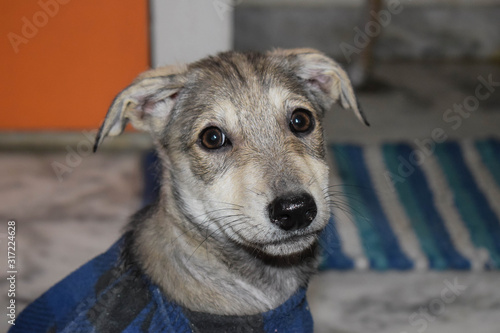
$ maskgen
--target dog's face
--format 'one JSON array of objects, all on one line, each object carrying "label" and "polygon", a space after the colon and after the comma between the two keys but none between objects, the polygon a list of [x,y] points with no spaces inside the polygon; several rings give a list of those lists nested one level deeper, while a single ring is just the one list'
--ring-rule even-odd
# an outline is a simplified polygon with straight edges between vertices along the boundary
[{"label": "dog's face", "polygon": [[162,139],[171,167],[169,177],[178,192],[179,205],[192,221],[201,226],[214,238],[228,237],[234,241],[250,248],[256,248],[270,255],[289,255],[303,250],[312,245],[318,232],[324,228],[328,219],[328,207],[325,197],[327,186],[327,170],[321,124],[322,113],[307,97],[307,93],[291,72],[287,72],[264,56],[249,56],[237,54],[227,54],[204,60],[191,66],[193,85],[179,94],[176,107]]},{"label": "dog's face", "polygon": [[148,72],[120,94],[114,102],[102,127],[98,145],[106,134],[119,134],[129,119],[136,127],[151,131],[164,162],[164,177],[171,202],[175,202],[175,207],[204,234],[223,243],[229,239],[236,244],[274,256],[287,256],[307,250],[316,240],[318,233],[326,226],[329,216],[328,193],[328,171],[321,123],[324,113],[338,99],[343,106],[353,108],[358,116],[364,120],[356,102],[346,75],[335,62],[314,50],[278,51],[264,55],[258,54],[225,53],[179,68],[166,68]]}]

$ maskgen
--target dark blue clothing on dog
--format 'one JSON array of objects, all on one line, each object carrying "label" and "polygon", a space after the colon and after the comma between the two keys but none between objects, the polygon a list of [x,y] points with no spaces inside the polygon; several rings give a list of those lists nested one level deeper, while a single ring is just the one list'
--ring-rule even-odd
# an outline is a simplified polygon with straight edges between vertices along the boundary
[{"label": "dark blue clothing on dog", "polygon": [[242,316],[222,316],[190,311],[169,300],[134,264],[124,264],[125,238],[124,236],[107,251],[84,265],[57,284],[27,307],[19,316],[9,332],[13,333],[62,332],[67,333],[90,332],[153,332],[157,333],[202,332],[312,332],[313,324],[306,298],[304,289],[300,289],[288,300],[276,309],[258,315]]}]

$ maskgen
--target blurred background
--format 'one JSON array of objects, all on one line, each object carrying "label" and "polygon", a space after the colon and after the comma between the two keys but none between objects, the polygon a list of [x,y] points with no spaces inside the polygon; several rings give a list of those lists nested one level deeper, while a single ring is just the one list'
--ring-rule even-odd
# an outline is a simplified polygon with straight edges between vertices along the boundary
[{"label": "blurred background", "polygon": [[[323,270],[311,282],[308,298],[318,332],[498,332],[500,295],[500,0],[491,0],[349,0],[134,0],[84,1],[70,0],[0,1],[0,70],[0,95],[3,101],[0,116],[0,284],[2,308],[7,302],[7,221],[16,221],[17,306],[18,311],[59,280],[96,255],[107,249],[118,237],[129,216],[142,206],[151,191],[145,177],[154,169],[146,160],[152,145],[148,135],[130,129],[119,137],[107,140],[96,155],[91,152],[94,136],[113,98],[143,70],[161,65],[190,62],[222,50],[263,51],[275,48],[314,47],[339,61],[350,75],[371,126],[366,129],[350,112],[337,108],[325,118],[333,183],[338,185],[338,202],[323,242]],[[7,331],[8,325],[3,314],[0,331]]]}]

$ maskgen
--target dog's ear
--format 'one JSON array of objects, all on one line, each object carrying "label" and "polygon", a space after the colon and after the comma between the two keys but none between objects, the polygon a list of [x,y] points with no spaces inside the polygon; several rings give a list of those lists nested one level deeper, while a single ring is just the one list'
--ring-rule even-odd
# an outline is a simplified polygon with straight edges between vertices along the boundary
[{"label": "dog's ear", "polygon": [[116,136],[121,134],[129,121],[137,129],[148,132],[153,136],[160,134],[168,121],[170,112],[175,104],[176,98],[183,85],[182,73],[173,73],[172,68],[162,68],[146,72],[140,75],[135,81],[116,96],[109,109],[96,137],[94,148],[94,153],[106,136]]},{"label": "dog's ear", "polygon": [[333,104],[337,102],[345,109],[349,108],[353,110],[358,119],[367,126],[370,126],[357,100],[351,83],[346,72],[342,68],[339,64],[319,51],[312,49],[299,49],[283,50],[277,49],[270,54],[285,57],[288,63],[299,78],[303,80],[313,95],[326,110],[330,109]]}]

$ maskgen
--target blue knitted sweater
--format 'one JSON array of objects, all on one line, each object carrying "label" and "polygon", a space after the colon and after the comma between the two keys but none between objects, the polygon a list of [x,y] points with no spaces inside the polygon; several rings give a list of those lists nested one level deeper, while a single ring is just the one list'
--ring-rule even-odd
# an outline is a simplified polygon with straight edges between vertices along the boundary
[{"label": "blue knitted sweater", "polygon": [[245,316],[222,316],[190,311],[169,300],[147,277],[140,273],[139,269],[130,265],[123,265],[122,254],[124,247],[124,238],[120,238],[109,250],[90,261],[61,281],[32,303],[21,313],[11,328],[10,333],[62,332],[66,333],[91,332],[153,332],[158,333],[169,332],[263,332],[312,332],[313,324],[306,298],[304,289],[300,289],[288,300],[277,308],[261,314]]}]

